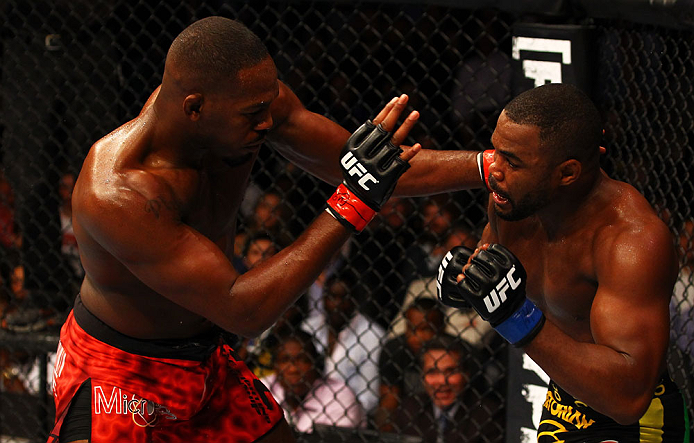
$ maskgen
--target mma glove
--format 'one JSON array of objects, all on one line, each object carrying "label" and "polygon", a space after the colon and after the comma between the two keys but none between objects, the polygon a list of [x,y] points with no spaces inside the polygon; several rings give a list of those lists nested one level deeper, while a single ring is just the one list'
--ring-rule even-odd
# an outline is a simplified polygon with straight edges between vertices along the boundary
[{"label": "mma glove", "polygon": [[504,247],[498,244],[492,244],[485,250],[481,250],[470,262],[470,266],[463,272],[464,278],[458,283],[457,276],[472,254],[472,250],[462,247],[456,247],[446,254],[439,268],[437,283],[439,300],[445,305],[460,308],[472,306],[482,318],[490,323],[493,328],[514,346],[521,347],[527,344],[538,334],[545,322],[544,314],[526,297],[525,292],[527,275],[520,261]]},{"label": "mma glove", "polygon": [[410,164],[399,157],[403,150],[391,144],[391,134],[378,125],[374,125],[371,121],[367,121],[352,134],[345,144],[340,155],[340,166],[343,177],[343,182],[329,199],[326,210],[345,226],[356,232],[362,231],[392,194],[398,179],[409,168]]},{"label": "mma glove", "polygon": [[494,150],[493,149],[480,152],[477,156],[477,162],[480,175],[481,179],[486,186],[487,190],[491,191],[489,187],[489,167],[493,162]]}]

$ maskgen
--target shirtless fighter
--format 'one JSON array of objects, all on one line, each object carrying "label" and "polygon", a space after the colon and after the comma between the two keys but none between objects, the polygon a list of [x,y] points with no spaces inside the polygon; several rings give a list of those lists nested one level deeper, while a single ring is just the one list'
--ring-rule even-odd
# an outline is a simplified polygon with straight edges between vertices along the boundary
[{"label": "shirtless fighter", "polygon": [[456,247],[444,258],[439,270],[439,296],[444,304],[457,307],[471,306],[512,344],[523,349],[551,378],[538,432],[538,442],[687,442],[687,414],[681,394],[667,373],[666,360],[669,332],[668,304],[677,274],[677,262],[671,234],[641,194],[628,184],[609,178],[599,167],[601,124],[599,113],[588,97],[572,86],[551,83],[526,92],[509,102],[500,116],[491,140],[495,150],[486,155],[483,173],[490,191],[488,222],[477,251]]},{"label": "shirtless fighter", "polygon": [[[138,116],[97,142],[88,153],[73,193],[73,223],[86,275],[74,308],[62,329],[55,375],[56,424],[49,442],[236,442],[293,440],[279,405],[224,341],[224,331],[251,337],[269,327],[310,284],[353,231],[362,229],[387,199],[410,159],[417,155],[397,191],[401,194],[430,193],[481,185],[473,152],[420,152],[420,146],[398,148],[419,116],[414,110],[391,136],[408,97],[394,98],[374,120],[358,129],[352,137],[340,126],[305,109],[294,94],[278,80],[275,65],[259,38],[238,22],[214,16],[192,24],[176,38],[168,52],[162,85],[153,93]],[[230,262],[236,217],[258,150],[265,140],[299,166],[334,184],[343,182],[328,203],[328,212],[321,214],[293,244],[242,276],[235,272]]]}]

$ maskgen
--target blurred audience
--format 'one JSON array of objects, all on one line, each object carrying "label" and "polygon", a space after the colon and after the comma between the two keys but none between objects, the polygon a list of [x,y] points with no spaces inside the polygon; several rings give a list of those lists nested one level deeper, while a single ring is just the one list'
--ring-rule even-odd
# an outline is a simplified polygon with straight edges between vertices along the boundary
[{"label": "blurred audience", "polygon": [[671,324],[671,334],[672,340],[688,361],[690,371],[694,369],[694,250],[694,220],[690,219],[683,223],[678,236],[680,259],[680,271],[674,289],[670,304]]},{"label": "blurred audience", "polygon": [[244,241],[240,256],[235,256],[232,262],[237,272],[242,274],[253,268],[254,266],[278,252],[279,247],[272,236],[265,232],[260,231],[249,234]]},{"label": "blurred audience", "polygon": [[366,413],[370,413],[378,404],[379,381],[377,364],[385,334],[385,329],[360,311],[359,307],[371,289],[367,279],[360,278],[350,269],[343,268],[332,275],[326,280],[324,287],[324,311],[321,315],[308,318],[301,328],[313,336],[316,347],[325,357],[324,367],[327,376],[343,380],[353,390]]},{"label": "blurred audience", "polygon": [[393,431],[392,415],[405,398],[411,397],[423,391],[417,358],[423,344],[443,332],[445,324],[444,307],[437,300],[430,298],[418,298],[413,301],[405,311],[405,332],[386,342],[381,352],[379,360],[380,387],[379,405],[374,417],[376,426],[380,431]]},{"label": "blurred audience", "polygon": [[395,429],[406,434],[420,437],[426,442],[449,443],[502,442],[504,437],[504,427],[505,419],[501,403],[494,397],[482,394],[486,391],[480,391],[472,386],[471,375],[475,374],[474,368],[474,359],[470,358],[471,350],[465,343],[449,335],[441,335],[425,343],[422,348],[418,360],[420,366],[421,382],[426,393],[404,400],[394,417]]},{"label": "blurred audience", "polygon": [[323,424],[342,427],[364,427],[364,412],[353,391],[340,378],[333,378],[323,375],[322,360],[313,342],[311,335],[303,331],[297,331],[280,335],[273,352],[275,373],[261,379],[284,410],[287,421],[297,432],[310,433],[314,424]]},{"label": "blurred audience", "polygon": [[[443,241],[432,247],[428,260],[437,266],[423,277],[415,279],[409,284],[403,304],[404,308],[411,305],[417,298],[437,298],[436,278],[435,278],[438,267],[445,253],[454,247],[461,245],[473,249],[477,246],[478,238],[471,230],[463,226],[456,226],[450,230]],[[446,322],[446,332],[459,337],[477,348],[482,347],[493,334],[490,334],[491,326],[482,320],[473,309],[459,309],[444,307]],[[406,329],[406,323],[403,309],[396,314],[389,328],[388,337],[391,338],[404,333]]]},{"label": "blurred audience", "polygon": [[0,163],[0,251],[17,250],[21,247],[21,236],[19,235],[15,221],[14,206],[14,194],[10,184],[5,178],[3,165]]},{"label": "blurred audience", "polygon": [[78,247],[72,224],[72,192],[74,188],[76,178],[74,173],[67,172],[62,175],[58,184],[58,192],[60,200],[59,211],[61,230],[61,251],[63,258],[67,260],[70,269],[74,275],[74,278],[79,284],[84,276],[84,271],[81,264]]}]

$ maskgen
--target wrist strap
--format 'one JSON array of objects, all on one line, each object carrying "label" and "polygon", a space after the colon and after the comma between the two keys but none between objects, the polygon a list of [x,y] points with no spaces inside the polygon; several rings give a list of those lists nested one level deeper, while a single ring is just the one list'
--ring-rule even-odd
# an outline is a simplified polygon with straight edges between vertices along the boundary
[{"label": "wrist strap", "polygon": [[332,196],[328,199],[327,203],[333,216],[338,217],[350,224],[358,232],[362,230],[374,217],[376,212],[368,206],[348,189],[344,184],[340,184]]},{"label": "wrist strap", "polygon": [[537,335],[544,324],[545,318],[542,312],[533,302],[526,298],[525,302],[514,314],[498,325],[493,328],[514,346],[521,347],[528,343]]}]

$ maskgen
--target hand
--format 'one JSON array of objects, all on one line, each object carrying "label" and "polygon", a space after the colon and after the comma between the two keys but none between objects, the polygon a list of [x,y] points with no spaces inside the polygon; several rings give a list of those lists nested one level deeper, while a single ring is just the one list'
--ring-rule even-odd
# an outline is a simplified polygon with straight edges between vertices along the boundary
[{"label": "hand", "polygon": [[422,147],[418,143],[411,147],[398,146],[414,125],[419,116],[418,111],[413,111],[394,134],[390,134],[407,102],[407,96],[403,95],[392,100],[378,115],[373,122],[367,121],[350,136],[343,148],[340,159],[340,164],[343,174],[343,182],[328,201],[328,210],[335,218],[355,231],[361,231],[391,195],[399,178],[409,167],[408,161],[416,155]]},{"label": "hand", "polygon": [[530,342],[539,332],[544,324],[545,318],[543,314],[526,296],[525,291],[527,275],[520,261],[506,248],[498,244],[490,244],[478,249],[473,253],[457,278],[457,286],[461,297],[471,305],[483,319],[489,322],[491,326],[513,345],[520,347]]},{"label": "hand", "polygon": [[437,282],[437,294],[440,301],[447,306],[458,308],[470,308],[471,306],[461,294],[458,287],[457,276],[462,272],[462,268],[466,265],[473,252],[471,249],[461,246],[454,248],[445,255],[438,269]]}]

